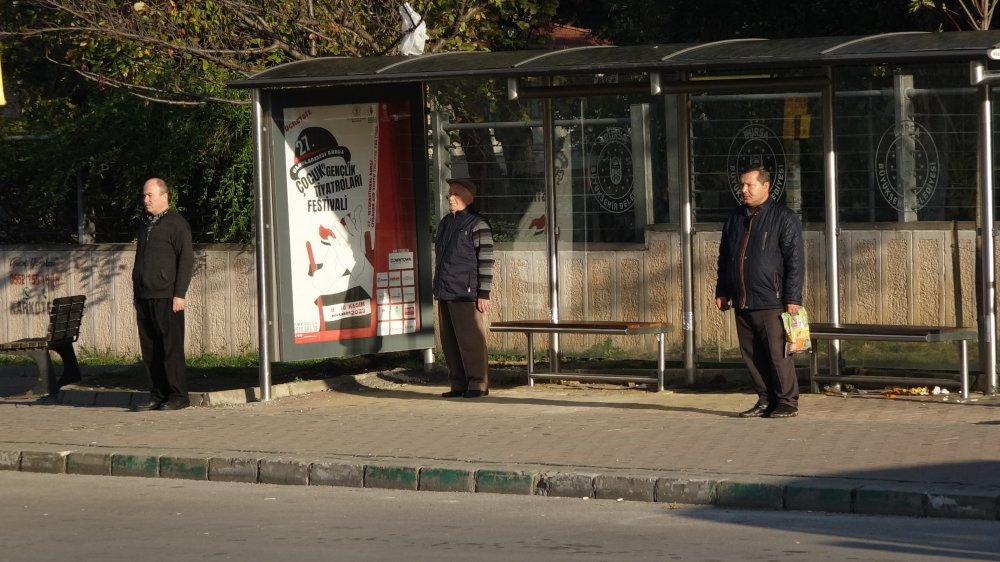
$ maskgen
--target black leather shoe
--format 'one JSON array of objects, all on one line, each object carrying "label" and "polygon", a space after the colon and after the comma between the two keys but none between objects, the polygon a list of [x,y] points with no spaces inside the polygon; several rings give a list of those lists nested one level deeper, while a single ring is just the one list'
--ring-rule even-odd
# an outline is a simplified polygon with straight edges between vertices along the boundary
[{"label": "black leather shoe", "polygon": [[132,411],[138,412],[143,411],[148,411],[162,409],[160,408],[164,405],[164,401],[152,399],[144,403],[138,404],[132,406]]},{"label": "black leather shoe", "polygon": [[463,394],[464,398],[477,398],[490,395],[488,390],[468,390]]},{"label": "black leather shoe", "polygon": [[788,418],[797,416],[798,410],[797,408],[786,404],[779,404],[770,412],[764,415],[765,417],[772,418]]},{"label": "black leather shoe", "polygon": [[160,410],[180,410],[186,408],[190,406],[190,401],[185,399],[171,399],[161,405]]},{"label": "black leather shoe", "polygon": [[452,398],[463,397],[466,391],[458,390],[451,390],[440,394],[444,398]]},{"label": "black leather shoe", "polygon": [[744,418],[759,417],[767,415],[771,409],[769,405],[765,403],[758,402],[757,404],[750,409],[739,413],[738,416]]}]

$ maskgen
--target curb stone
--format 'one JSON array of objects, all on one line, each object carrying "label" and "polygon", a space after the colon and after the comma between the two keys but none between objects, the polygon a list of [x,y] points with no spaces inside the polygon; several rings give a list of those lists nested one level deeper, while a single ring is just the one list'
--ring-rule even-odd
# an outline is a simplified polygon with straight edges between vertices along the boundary
[{"label": "curb stone", "polygon": [[539,478],[536,488],[536,495],[560,497],[596,498],[594,481],[598,474],[592,473],[554,472],[556,473],[545,473]]},{"label": "curb stone", "polygon": [[[59,390],[55,401],[60,404],[78,406],[120,407],[128,408],[133,405],[145,402],[149,399],[149,393],[145,391],[129,390],[98,390],[72,385],[68,385]],[[231,406],[261,401],[261,387],[248,387],[250,388],[233,389],[204,392],[189,392],[191,406],[202,407]],[[272,399],[329,391],[345,383],[337,378],[297,381],[272,385],[271,392]]]},{"label": "curb stone", "polygon": [[338,486],[364,488],[364,480],[365,468],[363,464],[357,464],[333,461],[327,462],[320,461],[312,464],[309,469],[309,481],[310,485]]},{"label": "curb stone", "polygon": [[26,472],[54,473],[59,474],[66,473],[68,452],[38,451],[22,451],[21,455],[20,470]]},{"label": "curb stone", "polygon": [[262,459],[259,463],[259,483],[270,484],[299,485],[309,485],[309,469],[310,463],[292,458],[273,458],[271,459]]},{"label": "curb stone", "polygon": [[260,461],[257,459],[238,457],[213,457],[208,460],[208,479],[212,481],[254,483],[258,482],[259,465]]},{"label": "curb stone", "polygon": [[226,456],[186,453],[160,455],[136,452],[115,452],[99,449],[61,450],[56,446],[35,445],[33,449],[18,449],[13,444],[0,444],[0,470],[27,472],[169,478],[229,482],[317,485],[372,488],[552,496],[709,505],[716,507],[996,520],[1000,519],[1000,487],[985,488],[947,484],[929,489],[924,484],[836,479],[739,478],[681,477],[675,474],[635,474],[612,469],[606,472],[582,471],[547,472],[543,469],[483,468],[461,465],[425,467],[403,463],[337,459],[311,460],[289,457]]},{"label": "curb stone", "polygon": [[791,482],[785,488],[785,508],[789,510],[808,511],[820,511],[832,513],[850,513],[852,509],[854,492],[857,487],[857,483],[810,479],[809,481],[797,482]]},{"label": "curb stone", "polygon": [[366,488],[378,488],[412,490],[418,490],[418,479],[419,467],[413,467],[401,465],[367,465],[365,468],[365,478],[364,483]]},{"label": "curb stone", "polygon": [[68,474],[92,475],[107,476],[111,476],[111,453],[106,453],[83,451],[72,451],[67,458],[67,465],[66,470]]},{"label": "curb stone", "polygon": [[428,491],[455,492],[475,492],[476,488],[475,470],[461,468],[438,468],[421,468],[419,476],[418,489]]},{"label": "curb stone", "polygon": [[659,478],[655,484],[655,502],[674,503],[696,505],[713,505],[717,503],[718,492],[717,487],[721,480],[689,478]]},{"label": "curb stone", "polygon": [[490,493],[532,495],[536,485],[536,478],[534,473],[517,470],[507,470],[486,469],[477,471],[476,491],[482,493]]},{"label": "curb stone", "polygon": [[657,479],[655,476],[605,475],[598,474],[594,480],[595,499],[619,499],[633,501],[653,502],[655,498],[655,491]]},{"label": "curb stone", "polygon": [[156,455],[121,453],[113,453],[111,456],[111,476],[120,476],[157,477],[159,474],[159,459]]},{"label": "curb stone", "polygon": [[727,507],[769,510],[784,510],[784,488],[788,481],[772,481],[753,479],[743,481],[725,480],[717,483],[716,487],[717,495],[715,499],[715,504],[721,507]]}]

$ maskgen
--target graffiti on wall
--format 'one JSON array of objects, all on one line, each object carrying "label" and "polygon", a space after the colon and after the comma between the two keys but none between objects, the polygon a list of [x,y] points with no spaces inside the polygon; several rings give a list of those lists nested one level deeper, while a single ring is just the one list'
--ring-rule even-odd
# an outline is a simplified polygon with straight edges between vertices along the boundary
[{"label": "graffiti on wall", "polygon": [[63,281],[63,275],[57,272],[63,270],[63,260],[44,257],[33,257],[29,258],[15,257],[8,260],[8,273],[7,280],[12,293],[16,291],[20,294],[12,300],[8,306],[9,315],[44,315],[49,313],[49,294],[57,288]]}]

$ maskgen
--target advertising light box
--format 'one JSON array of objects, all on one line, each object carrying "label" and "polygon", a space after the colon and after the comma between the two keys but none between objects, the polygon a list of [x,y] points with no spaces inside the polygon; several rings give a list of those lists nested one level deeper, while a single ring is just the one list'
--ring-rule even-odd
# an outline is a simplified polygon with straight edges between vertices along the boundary
[{"label": "advertising light box", "polygon": [[267,199],[273,214],[270,260],[276,285],[270,300],[275,360],[283,361],[426,348],[433,347],[433,321],[431,313],[429,211],[427,205],[427,172],[422,89],[417,85],[388,92],[360,89],[349,94],[317,91],[272,90],[265,106],[271,125],[268,129],[270,195]]}]

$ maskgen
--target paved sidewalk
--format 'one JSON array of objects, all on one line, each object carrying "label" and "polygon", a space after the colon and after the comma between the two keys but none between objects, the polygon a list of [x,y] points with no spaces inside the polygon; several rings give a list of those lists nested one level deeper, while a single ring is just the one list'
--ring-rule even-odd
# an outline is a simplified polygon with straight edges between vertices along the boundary
[{"label": "paved sidewalk", "polygon": [[440,399],[441,380],[402,372],[293,383],[274,388],[275,401],[246,403],[247,390],[202,397],[206,402],[231,404],[169,412],[129,412],[126,405],[141,395],[63,390],[60,404],[15,397],[0,399],[0,469],[45,472],[209,479],[214,480],[532,494],[773,509],[1000,519],[1000,399],[976,395],[962,404],[958,396],[894,399],[873,395],[844,397],[805,393],[798,418],[776,420],[735,418],[734,413],[752,405],[755,397],[743,392],[654,392],[601,385],[545,385],[494,388],[482,399]]}]

